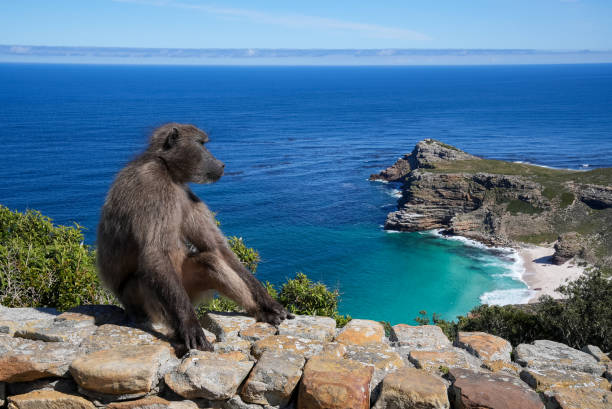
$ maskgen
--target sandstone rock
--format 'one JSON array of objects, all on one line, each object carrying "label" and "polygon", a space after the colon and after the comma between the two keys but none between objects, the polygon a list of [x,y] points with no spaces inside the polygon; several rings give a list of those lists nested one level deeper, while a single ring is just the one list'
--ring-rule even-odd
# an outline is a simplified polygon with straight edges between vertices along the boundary
[{"label": "sandstone rock", "polygon": [[518,376],[522,368],[517,364],[513,362],[508,362],[500,360],[496,360],[494,361],[483,361],[482,366],[487,369],[493,372],[505,372],[513,375]]},{"label": "sandstone rock", "polygon": [[398,159],[394,164],[377,174],[371,174],[368,180],[378,180],[386,182],[398,182],[409,173],[412,169],[410,162],[410,155],[405,155]]},{"label": "sandstone rock", "polygon": [[431,350],[414,350],[410,352],[409,357],[410,361],[418,368],[423,369],[432,373],[437,373],[444,372],[449,368],[460,368],[478,370],[481,366],[481,361],[477,358],[471,355],[462,349],[454,347],[443,348],[445,349]]},{"label": "sandstone rock", "polygon": [[16,331],[28,325],[43,321],[52,321],[59,313],[56,309],[50,308],[11,308],[3,306],[0,306],[0,334],[7,334],[12,336]]},{"label": "sandstone rock", "polygon": [[366,365],[372,366],[374,370],[370,385],[371,402],[375,402],[379,394],[380,384],[387,374],[407,365],[402,358],[393,348],[386,344],[382,343],[370,343],[365,345],[348,345],[344,357],[351,360],[362,363]]},{"label": "sandstone rock", "polygon": [[588,354],[577,350],[563,344],[552,341],[544,340],[538,340],[531,344],[521,344],[516,347],[515,352],[515,361],[521,365],[529,368],[538,369],[551,369],[572,370],[586,372],[601,376],[605,370],[605,366],[597,362],[595,358]]},{"label": "sandstone rock", "polygon": [[[223,403],[220,409],[261,409],[265,407],[257,404],[252,404],[243,402],[239,395],[236,395],[231,398]],[[271,406],[266,406],[265,409],[272,408]]]},{"label": "sandstone rock", "polygon": [[298,409],[342,409],[346,408],[357,409],[368,409],[370,401],[369,386],[373,371],[372,367],[353,361],[345,359],[334,359],[323,357],[314,357],[306,363],[302,380],[299,391],[298,404]]},{"label": "sandstone rock", "polygon": [[34,341],[21,338],[15,338],[5,335],[0,335],[0,382],[19,382],[28,381],[50,377],[64,377],[68,375],[68,367],[77,354],[77,346],[65,343],[47,343],[40,341]]},{"label": "sandstone rock", "polygon": [[[303,356],[307,359],[315,355],[321,354],[326,344],[318,340],[302,338],[288,335],[275,335],[256,342],[252,345],[252,353],[257,359],[266,351],[291,351]],[[333,353],[334,346],[332,344],[327,351],[329,353]],[[335,348],[342,348],[337,343]]]},{"label": "sandstone rock", "polygon": [[278,331],[275,327],[270,324],[262,322],[257,322],[239,332],[240,337],[248,341],[255,342],[268,337],[269,336],[276,335]]},{"label": "sandstone rock", "polygon": [[89,336],[95,332],[96,327],[90,320],[70,319],[74,317],[65,315],[64,317],[60,316],[53,320],[44,320],[22,327],[15,331],[14,336],[24,338],[49,342],[65,342],[79,345],[83,339]]},{"label": "sandstone rock", "polygon": [[209,312],[204,315],[201,321],[202,326],[216,335],[218,341],[222,342],[234,338],[238,338],[240,331],[247,328],[257,321],[253,318],[246,315],[237,313],[215,312]]},{"label": "sandstone rock", "polygon": [[459,332],[457,337],[456,346],[457,346],[466,350],[484,361],[501,361],[510,362],[511,360],[512,345],[507,341],[502,338],[482,332]]},{"label": "sandstone rock", "polygon": [[70,367],[71,374],[80,387],[82,392],[91,396],[89,392],[93,392],[96,398],[96,394],[111,395],[117,400],[129,399],[142,396],[156,390],[158,383],[166,364],[171,358],[170,348],[162,345],[126,345],[116,347],[111,350],[103,350],[80,356],[73,361]]},{"label": "sandstone rock", "polygon": [[53,390],[64,393],[71,394],[76,394],[78,391],[78,387],[75,381],[71,378],[66,379],[64,378],[44,378],[32,381],[22,382],[18,382],[7,384],[7,391],[8,395],[20,395],[29,393],[36,390]]},{"label": "sandstone rock", "polygon": [[298,383],[302,375],[302,371],[305,361],[303,356],[288,351],[280,352],[268,351],[262,355],[248,377],[242,389],[241,396],[243,401],[255,404],[284,406],[288,404],[292,394]]},{"label": "sandstone rock", "polygon": [[378,322],[370,320],[356,319],[352,319],[340,332],[336,337],[335,341],[346,344],[354,344],[361,345],[371,343],[382,343],[385,337],[385,332],[383,326]]},{"label": "sandstone rock", "polygon": [[231,351],[227,352],[216,352],[216,355],[222,358],[237,361],[247,361],[251,360],[249,355],[250,354],[239,351]]},{"label": "sandstone rock", "polygon": [[407,367],[398,370],[386,376],[383,381],[380,395],[374,407],[376,409],[410,409],[414,408],[425,409],[449,409],[450,405],[448,400],[446,384],[439,377],[431,375],[421,370],[413,368]]},{"label": "sandstone rock", "polygon": [[399,324],[392,327],[391,338],[392,341],[396,341],[399,346],[409,347],[413,349],[427,350],[440,349],[453,346],[451,343],[439,327],[434,325],[412,326],[404,324]]},{"label": "sandstone rock", "polygon": [[214,343],[213,346],[215,352],[231,352],[236,351],[241,352],[248,355],[251,349],[251,342],[241,339],[235,339],[233,338],[227,341]]},{"label": "sandstone rock", "polygon": [[559,236],[557,241],[554,246],[555,252],[552,257],[552,263],[558,265],[564,264],[565,262],[578,255],[584,250],[583,246],[584,238],[575,232],[568,232],[570,233],[565,233]]},{"label": "sandstone rock", "polygon": [[120,325],[128,322],[128,318],[124,310],[120,307],[113,305],[82,305],[70,309],[58,316],[57,319],[64,319],[84,321],[93,321],[96,325],[113,324]]},{"label": "sandstone rock", "polygon": [[591,345],[586,345],[588,346],[583,347],[582,351],[587,353],[591,355],[599,362],[604,363],[602,364],[612,365],[612,359],[605,354],[599,347]]},{"label": "sandstone rock", "polygon": [[[332,358],[343,358],[347,351],[347,345],[336,342],[330,342],[323,344],[323,349],[316,355],[321,356],[326,356]],[[305,357],[308,358],[308,356]]]},{"label": "sandstone rock", "polygon": [[569,370],[543,369],[538,370],[529,368],[521,371],[520,378],[535,390],[542,391],[554,388],[579,387],[589,387],[610,390],[610,384],[605,378],[583,372]]},{"label": "sandstone rock", "polygon": [[108,405],[105,409],[196,409],[199,407],[195,402],[189,401],[169,401],[156,396],[132,401],[122,402],[115,402]]},{"label": "sandstone rock", "polygon": [[544,409],[544,405],[537,393],[532,390],[517,377],[499,373],[489,373],[455,368],[449,370],[449,377],[453,383],[451,388],[454,398],[454,407],[458,409],[479,409],[483,408],[492,409]]},{"label": "sandstone rock", "polygon": [[592,208],[600,210],[612,207],[612,187],[610,186],[597,185],[587,184],[588,185],[583,185],[580,194],[580,200]]},{"label": "sandstone rock", "polygon": [[311,316],[298,315],[293,319],[284,320],[278,327],[278,335],[286,335],[322,341],[331,341],[335,335],[336,325],[335,320],[329,317]]},{"label": "sandstone rock", "polygon": [[150,333],[137,328],[127,326],[110,324],[99,326],[93,334],[83,340],[80,347],[85,353],[89,353],[102,350],[109,350],[119,346],[134,345],[158,345],[171,347],[170,343]]},{"label": "sandstone rock", "polygon": [[557,409],[608,409],[612,408],[612,391],[593,388],[553,388],[552,390],[545,392],[550,407]]},{"label": "sandstone rock", "polygon": [[12,396],[8,398],[9,403],[8,408],[11,409],[95,409],[95,406],[90,402],[81,397],[50,390],[43,390],[41,391],[35,391],[25,394]]},{"label": "sandstone rock", "polygon": [[202,398],[213,400],[220,400],[227,399],[235,395],[239,386],[247,376],[253,366],[253,362],[247,361],[237,361],[225,358],[214,353],[191,350],[175,370],[165,375],[165,382],[175,393],[187,399]]}]

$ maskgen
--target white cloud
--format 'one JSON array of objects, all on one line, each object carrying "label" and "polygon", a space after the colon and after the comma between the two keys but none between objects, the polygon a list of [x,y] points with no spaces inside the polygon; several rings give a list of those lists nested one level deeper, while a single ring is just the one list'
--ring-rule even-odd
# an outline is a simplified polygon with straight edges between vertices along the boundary
[{"label": "white cloud", "polygon": [[412,30],[402,28],[383,26],[375,24],[361,23],[316,16],[297,14],[277,14],[247,9],[218,7],[206,4],[191,3],[169,0],[112,0],[117,2],[132,3],[164,7],[170,7],[195,10],[219,16],[243,19],[258,23],[277,25],[292,28],[302,28],[327,29],[356,32],[368,37],[388,39],[399,39],[415,41],[424,41],[432,39],[425,34]]}]

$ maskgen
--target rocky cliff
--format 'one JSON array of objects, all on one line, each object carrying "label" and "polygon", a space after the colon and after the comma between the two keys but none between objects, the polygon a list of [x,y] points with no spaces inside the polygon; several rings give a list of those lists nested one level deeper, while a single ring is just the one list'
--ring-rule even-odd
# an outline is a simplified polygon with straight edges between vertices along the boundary
[{"label": "rocky cliff", "polygon": [[297,408],[301,409],[348,408],[516,409],[603,409],[612,407],[612,360],[596,346],[585,346],[583,352],[555,342],[542,340],[513,347],[504,339],[481,332],[460,332],[453,344],[437,326],[394,325],[387,335],[382,325],[376,321],[354,319],[343,328],[336,328],[335,320],[325,317],[299,316],[274,327],[240,314],[208,313],[202,321],[208,339],[213,343],[214,352],[186,351],[151,331],[131,325],[120,307],[102,305],[80,307],[61,313],[53,309],[13,308],[0,307],[0,407],[12,409],[183,409],[209,408],[230,409]]},{"label": "rocky cliff", "polygon": [[553,243],[561,234],[566,238],[558,262],[578,255],[591,263],[612,269],[612,168],[598,169],[587,172],[546,168],[539,166],[478,158],[454,147],[432,139],[427,139],[418,143],[410,154],[405,155],[394,164],[378,174],[371,175],[370,179],[402,183],[402,196],[398,202],[398,209],[388,215],[385,225],[386,230],[415,231],[440,229],[445,233],[465,236],[492,245],[512,245],[518,242],[541,243]]}]

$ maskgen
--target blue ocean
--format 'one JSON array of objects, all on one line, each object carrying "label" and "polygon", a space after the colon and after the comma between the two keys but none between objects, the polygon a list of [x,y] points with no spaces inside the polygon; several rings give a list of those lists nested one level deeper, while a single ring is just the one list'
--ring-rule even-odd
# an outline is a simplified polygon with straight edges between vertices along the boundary
[{"label": "blue ocean", "polygon": [[410,323],[422,309],[451,319],[483,302],[522,302],[530,295],[520,278],[521,267],[512,251],[486,248],[467,241],[443,239],[434,233],[390,233],[381,229],[387,213],[396,208],[397,186],[367,181],[369,175],[390,165],[423,138],[435,138],[479,156],[565,168],[584,169],[612,166],[612,65],[491,66],[471,67],[223,67],[0,64],[0,203],[16,210],[38,209],[59,223],[84,225],[87,243],[95,244],[95,230],[104,196],[118,170],[145,146],[148,133],[156,126],[169,121],[193,123],[211,134],[210,151],[226,163],[226,174],[217,184],[192,187],[217,215],[226,234],[243,237],[247,244],[259,250],[262,259],[257,278],[279,284],[301,271],[341,292],[340,311],[356,317]]}]

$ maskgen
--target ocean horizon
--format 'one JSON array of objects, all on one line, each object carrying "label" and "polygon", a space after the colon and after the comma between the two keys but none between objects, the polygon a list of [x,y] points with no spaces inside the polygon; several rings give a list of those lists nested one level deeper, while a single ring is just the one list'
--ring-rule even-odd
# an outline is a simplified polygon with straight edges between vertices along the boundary
[{"label": "ocean horizon", "polygon": [[367,181],[368,176],[394,163],[420,140],[432,137],[481,157],[571,169],[589,169],[612,166],[612,64],[489,66],[376,67],[242,67],[91,65],[0,63],[0,105],[1,153],[0,204],[16,210],[37,209],[59,224],[77,223],[85,228],[85,242],[95,245],[95,229],[104,197],[117,171],[144,148],[149,131],[169,121],[192,123],[210,133],[210,152],[226,163],[226,175],[213,185],[192,185],[192,189],[216,212],[225,234],[243,237],[263,258],[256,277],[279,285],[299,271],[341,292],[340,313],[394,323],[409,322],[422,310],[451,319],[481,303],[523,303],[532,295],[521,280],[522,262],[512,249],[490,248],[464,238],[443,238],[435,232],[397,233],[382,230],[386,214],[396,208],[399,185]]}]

